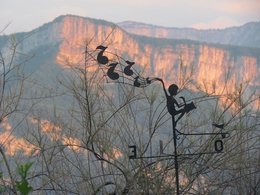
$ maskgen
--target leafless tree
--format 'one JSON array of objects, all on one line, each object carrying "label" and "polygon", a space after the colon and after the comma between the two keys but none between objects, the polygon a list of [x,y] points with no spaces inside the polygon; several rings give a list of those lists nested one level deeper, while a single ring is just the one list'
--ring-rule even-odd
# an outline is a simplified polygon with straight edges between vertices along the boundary
[{"label": "leafless tree", "polygon": [[[48,118],[44,118],[39,114],[32,113],[27,119],[29,132],[26,139],[34,146],[36,153],[28,158],[36,164],[30,181],[33,186],[34,193],[107,194],[173,194],[175,190],[175,178],[174,161],[171,155],[162,157],[159,142],[163,139],[163,154],[173,154],[171,118],[166,109],[166,102],[161,83],[154,83],[144,89],[126,85],[124,83],[106,84],[105,73],[99,68],[88,42],[85,42],[82,63],[71,65],[70,69],[64,70],[64,77],[58,80],[67,93],[63,97],[66,103],[62,109],[54,107],[52,112],[48,114]],[[199,92],[194,92],[191,80],[193,70],[180,70],[180,85],[182,89],[181,93],[196,103],[197,109],[191,114],[184,117],[177,126],[178,131],[188,134],[196,132],[218,132],[218,129],[211,126],[212,122],[226,124],[224,129],[230,136],[224,139],[220,136],[191,136],[185,135],[178,140],[178,154],[184,154],[201,153],[197,155],[183,155],[179,157],[181,194],[259,194],[259,132],[259,108],[254,106],[259,99],[259,94],[248,94],[246,84],[236,86],[237,90],[217,95],[198,85]],[[223,153],[214,154],[214,144],[216,139],[223,139],[224,145]],[[138,159],[129,159],[131,145],[136,145]],[[156,158],[144,158],[152,155]]]},{"label": "leafless tree", "polygon": [[[10,36],[10,37],[4,47],[1,48],[0,53],[0,114],[1,136],[0,151],[3,161],[4,168],[7,172],[10,181],[6,181],[5,179],[1,178],[3,183],[5,187],[9,186],[16,195],[17,192],[14,185],[16,185],[14,175],[15,170],[13,170],[11,164],[10,164],[5,151],[6,147],[12,140],[12,136],[15,130],[18,126],[22,119],[18,114],[24,112],[23,107],[21,104],[21,100],[23,95],[24,84],[26,77],[23,72],[23,66],[29,58],[21,53],[19,53],[18,47],[19,43],[16,41],[15,36]],[[11,126],[7,121],[9,120],[17,121]]]}]

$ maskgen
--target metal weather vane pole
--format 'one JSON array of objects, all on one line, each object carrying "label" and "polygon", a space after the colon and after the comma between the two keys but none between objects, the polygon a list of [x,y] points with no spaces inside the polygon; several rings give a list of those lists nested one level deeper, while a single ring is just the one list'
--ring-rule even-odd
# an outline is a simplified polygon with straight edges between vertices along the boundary
[{"label": "metal weather vane pole", "polygon": [[[172,119],[172,127],[174,146],[174,159],[175,167],[176,187],[176,194],[178,195],[180,194],[179,185],[179,167],[178,160],[177,141],[177,131],[176,126],[178,121],[183,117],[185,113],[187,113],[196,108],[193,102],[186,104],[184,97],[180,97],[183,99],[184,103],[183,105],[180,105],[177,101],[174,96],[176,96],[178,92],[178,86],[175,84],[170,85],[167,92],[165,85],[162,79],[156,79],[158,80],[162,83],[164,92],[166,97],[167,103],[167,109]],[[175,121],[175,116],[177,116],[178,115],[177,121],[176,119]],[[178,107],[178,109],[175,108]]]},{"label": "metal weather vane pole", "polygon": [[172,125],[174,145],[174,157],[175,169],[176,185],[176,191],[177,195],[179,195],[180,194],[179,189],[179,169],[178,158],[177,143],[176,127],[175,117],[173,115],[172,118]]}]

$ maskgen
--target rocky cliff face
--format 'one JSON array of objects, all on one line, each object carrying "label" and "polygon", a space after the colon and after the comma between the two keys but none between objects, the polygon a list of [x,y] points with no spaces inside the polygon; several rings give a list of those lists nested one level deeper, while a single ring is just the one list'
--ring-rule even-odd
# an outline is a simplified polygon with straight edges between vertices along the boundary
[{"label": "rocky cliff face", "polygon": [[113,51],[128,58],[145,67],[147,71],[146,74],[150,76],[156,76],[164,78],[168,84],[175,82],[182,86],[189,79],[196,81],[198,87],[211,93],[213,92],[217,94],[225,92],[230,92],[235,91],[240,84],[247,85],[252,88],[256,89],[260,87],[259,75],[260,65],[260,49],[252,48],[247,48],[232,46],[227,46],[215,44],[204,44],[193,41],[183,40],[157,39],[132,35],[127,33],[117,26],[111,23],[71,16],[67,16],[59,19],[61,28],[60,35],[62,41],[59,48],[59,52],[56,59],[58,63],[64,66],[66,63],[75,64],[81,59],[85,41],[92,39],[91,44],[93,49],[100,43],[108,46],[110,51]]},{"label": "rocky cliff face", "polygon": [[217,29],[201,30],[190,28],[169,28],[141,23],[133,22],[123,22],[118,24],[122,28],[128,32],[135,34],[140,35],[159,38],[182,39],[186,39],[210,43],[217,43],[221,44],[242,46],[253,47],[260,47],[260,22],[254,22],[248,23],[242,26],[222,29]]},{"label": "rocky cliff face", "polygon": [[[188,81],[190,81],[194,90],[201,90],[216,94],[234,92],[240,84],[249,87],[251,92],[255,92],[259,94],[260,84],[259,72],[260,70],[260,49],[256,48],[249,48],[208,43],[202,43],[188,40],[166,39],[152,38],[134,35],[128,33],[116,25],[105,21],[86,18],[75,16],[62,16],[57,18],[53,21],[29,33],[24,33],[17,35],[18,38],[27,37],[21,44],[20,49],[24,52],[34,52],[41,46],[49,48],[55,45],[58,47],[54,64],[58,64],[64,68],[69,64],[77,64],[82,63],[85,44],[90,42],[90,47],[95,49],[97,45],[102,44],[108,46],[110,50],[129,59],[146,68],[146,76],[154,76],[163,78],[167,84],[176,83],[180,86],[184,85]],[[247,39],[247,36],[240,39]],[[145,30],[141,33],[147,33]]]},{"label": "rocky cliff face", "polygon": [[[21,33],[14,35],[19,43],[18,51],[33,57],[30,61],[26,62],[29,66],[30,72],[34,72],[34,76],[44,87],[49,88],[57,89],[57,75],[64,69],[70,66],[82,64],[84,60],[85,43],[89,44],[90,48],[94,49],[101,44],[108,46],[108,50],[117,54],[131,61],[135,61],[137,66],[145,68],[144,77],[159,77],[163,78],[167,85],[174,83],[181,87],[187,86],[195,91],[205,91],[213,95],[222,95],[221,103],[224,105],[236,94],[245,91],[244,98],[253,94],[259,99],[260,87],[260,48],[252,48],[236,46],[231,46],[208,43],[204,43],[188,40],[152,38],[130,34],[114,24],[104,21],[74,16],[61,16],[33,31],[28,33]],[[3,130],[1,134],[2,138],[0,141],[6,140],[7,133],[12,141],[12,146],[7,147],[7,154],[12,155],[22,147],[24,152],[30,154],[34,148],[23,139],[10,137],[10,133],[11,123],[4,121],[1,127]],[[4,55],[9,51],[8,40],[8,36],[0,36],[0,50]],[[49,123],[45,121],[45,123],[40,123],[42,129],[46,131]],[[260,103],[258,100],[253,108],[259,108]]]}]

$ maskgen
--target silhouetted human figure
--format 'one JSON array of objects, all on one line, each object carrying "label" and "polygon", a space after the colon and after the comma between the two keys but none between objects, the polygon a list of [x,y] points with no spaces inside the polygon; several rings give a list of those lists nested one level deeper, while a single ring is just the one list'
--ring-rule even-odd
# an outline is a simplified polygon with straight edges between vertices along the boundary
[{"label": "silhouetted human figure", "polygon": [[179,115],[178,119],[175,121],[175,125],[184,115],[184,114],[190,112],[191,110],[196,108],[193,102],[186,104],[184,97],[179,97],[182,99],[183,99],[184,104],[180,105],[177,101],[174,96],[176,96],[178,92],[179,87],[175,84],[170,85],[168,89],[168,93],[166,90],[165,85],[162,79],[158,78],[156,79],[161,82],[163,86],[163,90],[164,90],[167,101],[167,107],[168,111],[173,117],[177,115]]}]

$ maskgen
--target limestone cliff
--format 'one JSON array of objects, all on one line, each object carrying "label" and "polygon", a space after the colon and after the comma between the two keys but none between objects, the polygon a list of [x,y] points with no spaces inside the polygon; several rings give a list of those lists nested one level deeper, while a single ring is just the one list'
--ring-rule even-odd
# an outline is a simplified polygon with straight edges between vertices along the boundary
[{"label": "limestone cliff", "polygon": [[181,87],[188,82],[193,83],[193,90],[201,90],[216,94],[225,93],[235,91],[240,84],[249,87],[251,91],[259,94],[260,84],[259,72],[260,70],[260,48],[254,48],[204,43],[188,40],[152,38],[130,34],[114,24],[106,21],[69,15],[58,17],[53,21],[40,27],[31,32],[27,33],[18,34],[17,38],[27,37],[21,44],[20,49],[24,52],[34,52],[38,47],[43,46],[50,48],[56,45],[59,51],[55,54],[55,60],[54,64],[58,63],[61,67],[65,67],[69,64],[77,64],[82,63],[85,44],[89,42],[91,47],[95,49],[97,45],[102,44],[108,46],[110,50],[129,59],[146,68],[146,75],[160,77],[164,79],[167,84],[176,83]]},{"label": "limestone cliff", "polygon": [[103,21],[95,20],[72,16],[66,16],[59,19],[61,28],[60,31],[60,38],[62,39],[56,59],[59,64],[64,65],[64,59],[72,64],[79,63],[84,49],[84,41],[94,39],[90,42],[94,49],[98,44],[103,44],[108,46],[110,51],[114,51],[134,61],[138,64],[146,67],[147,74],[151,76],[156,76],[164,78],[169,83],[175,82],[180,85],[184,84],[185,79],[191,78],[197,82],[200,88],[209,92],[221,93],[224,90],[231,91],[236,90],[234,85],[247,84],[252,88],[259,89],[260,85],[259,75],[260,65],[260,49],[254,48],[249,48],[234,46],[229,46],[217,44],[203,44],[198,42],[186,40],[162,39],[158,39],[139,36],[129,34],[114,24]]},{"label": "limestone cliff", "polygon": [[208,29],[202,30],[191,28],[174,28],[158,26],[147,24],[135,22],[127,21],[129,22],[122,22],[117,25],[129,32],[134,34],[147,36],[152,37],[161,38],[182,39],[186,39],[210,43],[217,43],[229,45],[245,46],[250,47],[260,47],[260,22],[252,22],[245,24],[241,26],[225,28],[226,29]]}]

